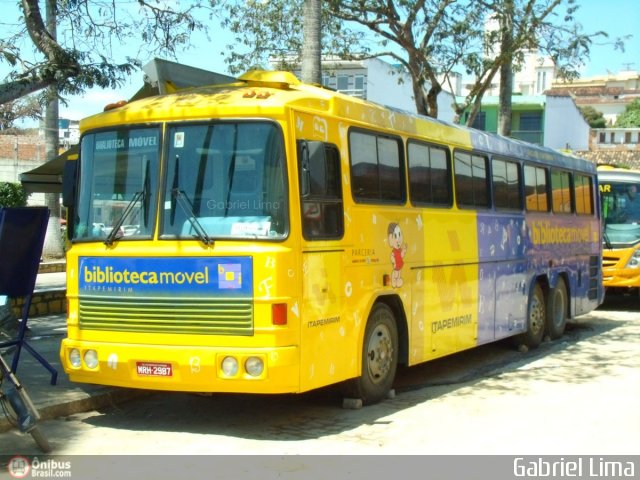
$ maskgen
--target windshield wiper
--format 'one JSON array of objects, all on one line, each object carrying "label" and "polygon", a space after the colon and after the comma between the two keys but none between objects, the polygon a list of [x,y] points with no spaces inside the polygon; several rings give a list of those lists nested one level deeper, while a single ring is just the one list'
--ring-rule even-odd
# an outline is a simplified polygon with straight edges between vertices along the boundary
[{"label": "windshield wiper", "polygon": [[140,191],[137,191],[122,213],[104,241],[104,245],[110,246],[114,243],[120,228],[123,224],[125,220],[133,209],[134,205],[139,201],[144,198],[146,194],[144,190]]},{"label": "windshield wiper", "polygon": [[206,245],[213,245],[214,241],[211,237],[209,237],[201,223],[198,220],[191,204],[184,191],[183,191],[178,188],[172,188],[172,198],[182,209],[186,215],[189,222],[190,222],[196,237]]},{"label": "windshield wiper", "polygon": [[149,204],[150,178],[149,172],[150,168],[150,161],[147,159],[145,167],[145,177],[143,181],[143,189],[136,192],[131,200],[127,205],[110,232],[107,236],[104,242],[105,245],[110,246],[113,244],[118,234],[119,230],[137,202],[142,200],[143,216],[144,225],[147,226],[147,216]]},{"label": "windshield wiper", "polygon": [[605,230],[603,230],[603,239],[606,247],[610,250],[614,249],[609,239],[609,237]]}]

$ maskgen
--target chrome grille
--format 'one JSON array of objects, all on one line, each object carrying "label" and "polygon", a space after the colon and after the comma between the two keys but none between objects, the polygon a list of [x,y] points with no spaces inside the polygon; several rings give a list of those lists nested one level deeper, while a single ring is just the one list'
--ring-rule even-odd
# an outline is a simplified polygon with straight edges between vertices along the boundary
[{"label": "chrome grille", "polygon": [[93,330],[104,330],[149,333],[229,335],[253,335],[253,304],[252,300],[227,298],[219,299],[185,298],[169,298],[127,297],[81,296],[79,300],[79,324],[82,329]]}]

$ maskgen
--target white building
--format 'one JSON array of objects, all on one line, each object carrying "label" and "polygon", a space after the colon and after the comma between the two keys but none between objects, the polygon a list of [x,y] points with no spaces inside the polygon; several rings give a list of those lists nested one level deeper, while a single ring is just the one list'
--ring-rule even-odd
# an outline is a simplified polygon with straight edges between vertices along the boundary
[{"label": "white building", "polygon": [[640,97],[640,72],[627,70],[614,74],[610,73],[603,75],[577,79],[570,82],[553,82],[552,92],[564,92],[571,95],[575,100],[576,104],[581,107],[590,106],[602,113],[609,126],[613,126],[619,115],[625,111],[627,105]]},{"label": "white building", "polygon": [[[383,105],[413,113],[417,112],[414,99],[410,76],[399,67],[390,64],[379,59],[368,59],[359,61],[331,59],[322,62],[322,85],[337,91]],[[450,92],[442,91],[438,96],[438,119],[451,122],[454,118],[455,114],[453,107],[454,97]],[[294,71],[295,75],[300,76],[300,71]],[[460,81],[460,77],[455,77],[455,81]],[[459,88],[460,82],[454,87]],[[271,65],[277,65],[274,60]]]}]

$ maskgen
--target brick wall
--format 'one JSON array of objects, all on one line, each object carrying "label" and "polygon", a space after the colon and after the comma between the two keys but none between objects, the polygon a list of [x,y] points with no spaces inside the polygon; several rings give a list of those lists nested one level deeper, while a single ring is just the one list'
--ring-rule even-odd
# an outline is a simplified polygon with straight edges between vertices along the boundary
[{"label": "brick wall", "polygon": [[5,159],[30,160],[43,162],[45,158],[44,137],[36,135],[30,135],[26,136],[20,135],[0,135],[0,158]]},{"label": "brick wall", "polygon": [[7,182],[19,182],[19,174],[32,169],[45,162],[45,148],[44,137],[36,135],[0,135],[0,181]]}]

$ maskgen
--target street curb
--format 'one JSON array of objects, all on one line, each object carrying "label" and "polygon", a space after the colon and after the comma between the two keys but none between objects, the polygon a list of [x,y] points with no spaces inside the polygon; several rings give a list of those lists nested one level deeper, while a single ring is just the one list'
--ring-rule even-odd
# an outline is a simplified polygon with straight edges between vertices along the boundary
[{"label": "street curb", "polygon": [[[148,390],[132,389],[110,389],[110,390],[83,398],[63,403],[37,408],[41,418],[40,421],[44,421],[79,413],[81,413],[107,406],[115,406],[116,404],[125,402],[141,396],[149,395],[154,392]],[[0,433],[6,432],[14,428],[5,416],[0,416]]]}]

